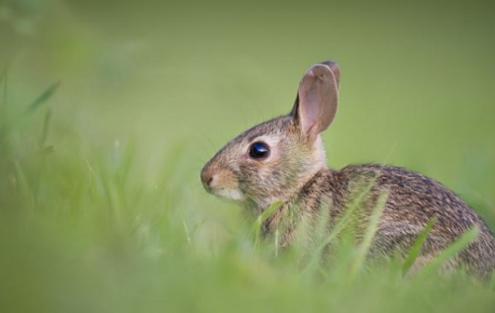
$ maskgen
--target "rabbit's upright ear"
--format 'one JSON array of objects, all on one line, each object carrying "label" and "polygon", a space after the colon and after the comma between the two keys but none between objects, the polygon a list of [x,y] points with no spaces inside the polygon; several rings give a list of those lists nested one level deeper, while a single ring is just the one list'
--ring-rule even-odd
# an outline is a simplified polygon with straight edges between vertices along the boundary
[{"label": "rabbit's upright ear", "polygon": [[295,103],[291,113],[293,117],[300,126],[303,133],[314,139],[320,133],[327,129],[332,122],[337,112],[339,94],[338,87],[340,76],[340,71],[335,62],[328,61],[313,66],[307,71],[300,83]]}]

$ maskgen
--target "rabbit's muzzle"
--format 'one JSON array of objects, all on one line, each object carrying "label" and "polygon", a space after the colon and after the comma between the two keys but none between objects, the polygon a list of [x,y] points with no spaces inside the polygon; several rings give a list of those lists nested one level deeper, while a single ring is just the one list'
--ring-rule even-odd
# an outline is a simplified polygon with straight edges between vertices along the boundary
[{"label": "rabbit's muzzle", "polygon": [[238,180],[233,172],[227,169],[219,169],[216,167],[208,164],[201,170],[201,180],[204,187],[206,191],[214,195],[224,198],[234,200],[244,200],[244,195],[239,188]]}]

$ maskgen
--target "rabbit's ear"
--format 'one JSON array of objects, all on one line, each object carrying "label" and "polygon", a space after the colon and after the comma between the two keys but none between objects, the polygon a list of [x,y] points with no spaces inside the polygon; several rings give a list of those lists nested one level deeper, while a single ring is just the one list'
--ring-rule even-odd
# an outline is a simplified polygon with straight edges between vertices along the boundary
[{"label": "rabbit's ear", "polygon": [[313,66],[307,71],[300,83],[295,103],[291,113],[293,117],[299,124],[303,133],[313,138],[326,129],[332,123],[337,111],[339,94],[338,87],[340,75],[340,71],[337,65],[332,62],[328,61]]}]

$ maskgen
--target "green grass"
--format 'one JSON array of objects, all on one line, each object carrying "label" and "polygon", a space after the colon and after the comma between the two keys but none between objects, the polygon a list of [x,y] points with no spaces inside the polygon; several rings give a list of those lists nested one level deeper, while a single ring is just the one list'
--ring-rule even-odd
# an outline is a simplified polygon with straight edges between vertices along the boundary
[{"label": "green grass", "polygon": [[[235,205],[212,197],[203,190],[199,180],[200,168],[227,140],[256,123],[289,111],[299,78],[312,63],[332,57],[342,66],[342,103],[334,125],[324,134],[330,165],[336,169],[350,163],[383,162],[404,166],[436,178],[460,194],[495,229],[495,105],[495,65],[491,60],[495,53],[493,5],[487,2],[469,3],[460,2],[399,4],[393,3],[247,3],[169,4],[162,1],[137,2],[115,1],[46,1],[7,1],[0,4],[0,312],[6,312],[388,312],[493,312],[495,308],[495,279],[482,284],[461,272],[446,277],[437,275],[437,269],[476,236],[476,229],[468,232],[419,275],[406,275],[430,230],[426,228],[405,260],[393,259],[383,265],[363,262],[381,210],[378,205],[361,245],[355,246],[345,235],[346,226],[358,204],[350,206],[349,217],[328,232],[322,222],[315,235],[316,244],[302,240],[286,253],[276,248],[277,236],[261,241],[259,225],[269,212],[253,221]],[[336,246],[325,259],[327,243]]]}]

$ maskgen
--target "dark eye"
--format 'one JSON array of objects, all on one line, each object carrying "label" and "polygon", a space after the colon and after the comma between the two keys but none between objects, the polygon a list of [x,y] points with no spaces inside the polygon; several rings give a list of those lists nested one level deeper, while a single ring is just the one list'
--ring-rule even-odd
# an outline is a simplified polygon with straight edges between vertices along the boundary
[{"label": "dark eye", "polygon": [[266,143],[262,142],[255,142],[250,146],[249,151],[249,156],[254,159],[263,159],[268,157],[270,153],[270,149],[268,145]]}]

